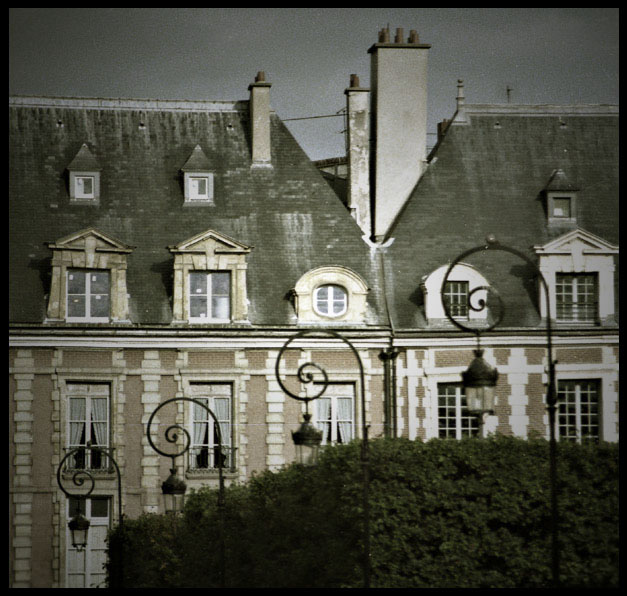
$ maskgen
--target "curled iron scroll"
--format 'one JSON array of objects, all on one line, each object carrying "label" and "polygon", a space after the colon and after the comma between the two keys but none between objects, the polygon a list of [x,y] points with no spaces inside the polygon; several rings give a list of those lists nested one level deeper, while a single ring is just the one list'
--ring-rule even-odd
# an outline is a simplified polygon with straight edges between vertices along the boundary
[{"label": "curled iron scroll", "polygon": [[462,330],[471,332],[476,334],[477,336],[496,327],[501,323],[504,313],[504,304],[502,299],[496,288],[490,285],[487,286],[483,285],[472,288],[468,293],[466,306],[471,310],[475,312],[481,312],[488,307],[487,301],[481,298],[475,301],[475,293],[482,291],[488,293],[496,299],[499,305],[497,309],[493,309],[497,314],[490,323],[486,317],[485,323],[479,326],[471,326],[467,325],[461,320],[453,315],[450,310],[450,306],[445,298],[445,292],[449,277],[456,266],[460,264],[462,260],[471,255],[478,252],[487,250],[492,247],[489,245],[482,245],[466,251],[457,257],[449,266],[444,276],[441,287],[440,295],[445,313],[448,319],[456,326]]},{"label": "curled iron scroll", "polygon": [[215,423],[217,437],[220,451],[222,447],[222,439],[219,421],[213,411],[201,401],[192,398],[182,397],[177,397],[165,401],[158,406],[152,413],[148,421],[146,433],[150,446],[158,453],[163,456],[172,458],[172,460],[188,451],[191,444],[191,438],[189,433],[185,427],[176,423],[168,426],[164,433],[165,438],[168,443],[173,444],[177,443],[180,431],[184,439],[183,447],[180,451],[173,453],[166,452],[157,447],[153,441],[151,435],[151,426],[155,417],[160,410],[169,404],[183,401],[190,402],[204,409],[212,418]]},{"label": "curled iron scroll", "polygon": [[[299,339],[307,337],[329,337],[337,339],[348,345],[355,356],[360,368],[361,374],[363,378],[363,366],[358,353],[355,348],[348,340],[338,333],[332,330],[322,329],[307,329],[297,333],[288,340],[281,348],[275,363],[275,374],[278,382],[282,390],[288,395],[294,399],[308,403],[322,396],[328,387],[329,381],[327,372],[320,365],[313,362],[308,362],[300,365],[297,372],[297,376],[300,382],[304,384],[313,384],[320,385],[320,389],[316,390],[315,394],[307,396],[298,395],[289,390],[281,379],[280,372],[280,363],[284,354],[290,347],[293,342]],[[316,372],[320,374],[316,377]]]}]

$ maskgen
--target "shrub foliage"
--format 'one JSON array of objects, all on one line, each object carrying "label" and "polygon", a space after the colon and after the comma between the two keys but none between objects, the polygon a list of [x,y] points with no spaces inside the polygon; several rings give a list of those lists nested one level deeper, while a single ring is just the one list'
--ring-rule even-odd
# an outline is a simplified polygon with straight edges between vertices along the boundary
[{"label": "shrub foliage", "polygon": [[[415,441],[380,439],[369,444],[370,569],[372,587],[405,588],[488,587],[541,588],[551,584],[551,520],[547,441],[497,436],[489,439]],[[268,472],[255,476],[246,484],[227,487],[224,507],[219,511],[216,490],[204,488],[189,495],[183,517],[148,515],[125,522],[123,533],[118,529],[111,533],[109,573],[113,578],[120,571],[112,561],[123,560],[124,587],[220,587],[223,543],[226,587],[361,587],[363,579],[363,480],[359,441],[325,449],[318,466],[308,469],[294,464],[277,473]],[[618,445],[592,445],[558,444],[558,477],[561,584],[570,587],[618,587]]]}]

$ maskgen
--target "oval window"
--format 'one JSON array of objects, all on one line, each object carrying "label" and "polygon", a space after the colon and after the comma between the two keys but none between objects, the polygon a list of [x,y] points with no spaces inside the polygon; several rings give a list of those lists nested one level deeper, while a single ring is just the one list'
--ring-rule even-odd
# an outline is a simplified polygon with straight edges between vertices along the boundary
[{"label": "oval window", "polygon": [[335,285],[323,285],[316,289],[314,295],[314,304],[316,312],[321,315],[333,317],[340,316],[346,312],[347,308],[347,292],[343,287]]}]

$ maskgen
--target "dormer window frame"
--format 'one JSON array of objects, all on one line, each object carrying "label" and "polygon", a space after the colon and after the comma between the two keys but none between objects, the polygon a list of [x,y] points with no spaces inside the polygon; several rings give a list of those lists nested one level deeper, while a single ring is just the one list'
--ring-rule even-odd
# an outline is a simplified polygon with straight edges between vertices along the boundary
[{"label": "dormer window frame", "polygon": [[[186,204],[195,204],[199,203],[206,204],[208,203],[213,204],[214,198],[214,176],[212,172],[184,172],[185,200]],[[204,182],[205,192],[201,193],[197,192],[196,183],[198,182]]]},{"label": "dormer window frame", "polygon": [[[50,293],[48,299],[46,323],[64,323],[129,324],[129,300],[126,280],[127,260],[133,248],[93,228],[88,228],[79,232],[72,234],[54,242],[47,243],[49,248],[53,251]],[[106,272],[108,276],[108,316],[91,316],[91,309],[86,307],[83,316],[71,315],[68,301],[81,293],[72,294],[70,276],[75,272],[85,275],[91,273]],[[84,300],[103,298],[104,294],[85,286]]]},{"label": "dormer window frame", "polygon": [[[252,248],[212,230],[208,230],[176,245],[168,247],[174,258],[173,317],[172,322],[177,325],[248,324],[248,306],[246,276],[247,270],[247,258]],[[229,276],[228,304],[229,312],[228,318],[216,318],[210,310],[212,297],[210,283],[210,275],[228,272]],[[193,274],[207,275],[207,291],[199,294],[207,301],[207,310],[204,316],[195,316],[192,311],[192,289],[191,278]],[[222,292],[221,299],[226,295]]]},{"label": "dormer window frame", "polygon": [[[68,188],[71,203],[87,205],[98,205],[101,195],[101,168],[99,163],[86,143],[83,144],[72,161],[67,167],[68,176]],[[91,192],[84,192],[84,184],[85,180],[91,180]]]},{"label": "dormer window frame", "polygon": [[[533,247],[539,262],[538,266],[548,286],[550,298],[550,312],[548,312],[544,292],[539,288],[540,314],[542,318],[548,316],[560,326],[588,327],[614,325],[616,320],[614,283],[615,271],[614,255],[619,255],[619,247],[580,228],[576,228],[543,245],[537,245]],[[562,289],[558,288],[558,282],[563,284],[567,277],[580,275],[584,279],[591,274],[595,274],[594,291],[596,298],[595,317],[588,316],[579,321],[577,317],[558,312],[558,294],[560,294],[560,310],[568,305],[562,305],[566,295]],[[592,308],[592,301],[588,297],[584,301],[588,310]]]},{"label": "dormer window frame", "polygon": [[[547,206],[548,220],[549,224],[566,225],[576,225],[577,221],[576,213],[577,211],[577,193],[573,191],[547,191]],[[563,215],[558,213],[558,202],[568,200],[569,211],[568,215]]]},{"label": "dormer window frame", "polygon": [[[197,144],[180,170],[183,176],[183,183],[184,205],[214,205],[214,175],[212,162],[208,159],[201,146]],[[199,186],[205,186],[199,193]]]},{"label": "dormer window frame", "polygon": [[[296,283],[293,292],[295,314],[299,324],[363,324],[366,319],[368,287],[365,281],[357,274],[348,268],[341,266],[330,265],[316,268],[305,273]],[[319,300],[319,295],[324,289],[327,293],[326,301],[322,300],[326,305],[326,309]],[[329,298],[328,292],[332,288],[337,288],[339,292],[335,302],[333,295]]]}]

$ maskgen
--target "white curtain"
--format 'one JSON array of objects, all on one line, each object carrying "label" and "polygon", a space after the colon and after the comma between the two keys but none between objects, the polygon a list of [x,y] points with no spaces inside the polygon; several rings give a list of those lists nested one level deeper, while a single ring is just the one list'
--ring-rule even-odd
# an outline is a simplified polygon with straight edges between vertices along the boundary
[{"label": "white curtain", "polygon": [[332,440],[331,433],[331,429],[332,403],[330,398],[320,397],[313,402],[316,404],[316,425],[323,433],[322,443],[325,444]]},{"label": "white curtain", "polygon": [[70,446],[78,446],[84,430],[86,413],[86,402],[85,398],[70,398]]},{"label": "white curtain", "polygon": [[92,398],[91,404],[92,406],[92,411],[91,415],[94,433],[95,437],[92,437],[92,443],[99,446],[104,447],[108,446],[107,434],[108,420],[108,400],[105,398]]},{"label": "white curtain", "polygon": [[350,398],[337,398],[337,409],[338,431],[338,436],[337,440],[342,443],[348,443],[352,438],[352,430],[353,422],[352,424],[353,412],[353,400]]},{"label": "white curtain", "polygon": [[[219,422],[222,446],[226,447],[230,446],[230,400],[227,398],[214,398],[214,412]],[[213,440],[217,445],[217,435]]]}]

